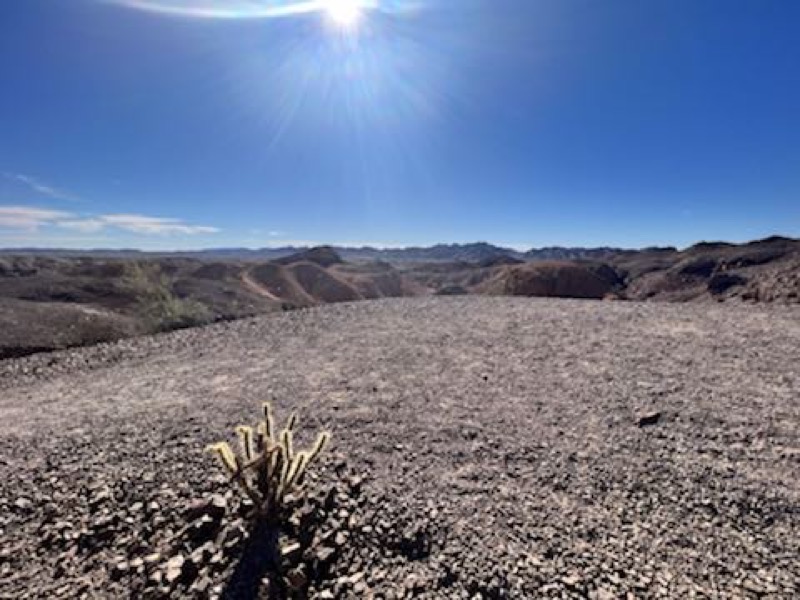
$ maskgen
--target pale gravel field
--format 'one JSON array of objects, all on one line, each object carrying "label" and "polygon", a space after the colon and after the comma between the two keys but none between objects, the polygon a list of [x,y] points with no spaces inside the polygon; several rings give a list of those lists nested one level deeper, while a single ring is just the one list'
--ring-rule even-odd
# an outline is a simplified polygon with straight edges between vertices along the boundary
[{"label": "pale gravel field", "polygon": [[[330,428],[335,442],[330,461],[344,458],[350,471],[365,475],[366,496],[374,495],[385,513],[423,522],[430,548],[421,556],[392,556],[370,532],[354,537],[333,568],[329,591],[337,597],[690,598],[800,598],[800,308],[747,305],[627,303],[484,297],[383,300],[330,306],[0,363],[0,597],[137,597],[127,580],[111,581],[114,560],[152,551],[176,528],[186,502],[220,487],[203,446],[257,415],[260,400],[273,399],[280,411],[295,407],[310,429]],[[63,530],[92,537],[96,509],[90,497],[101,485],[113,489],[113,503],[105,511],[120,520],[90,552]],[[129,515],[130,504],[159,499],[161,517]],[[657,410],[662,416],[655,426],[639,428],[638,416]],[[205,596],[176,588],[161,596]]]}]

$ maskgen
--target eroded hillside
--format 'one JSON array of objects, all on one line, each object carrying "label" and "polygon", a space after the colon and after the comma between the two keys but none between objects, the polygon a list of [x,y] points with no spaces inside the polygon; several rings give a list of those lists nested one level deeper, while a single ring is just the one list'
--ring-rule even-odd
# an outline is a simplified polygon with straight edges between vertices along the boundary
[{"label": "eroded hillside", "polygon": [[[526,256],[556,257],[524,261],[490,246],[478,245],[480,261],[444,260],[423,263],[349,262],[330,247],[313,248],[270,261],[210,260],[182,257],[114,258],[37,255],[0,256],[0,357],[20,356],[34,352],[88,344],[282,310],[303,308],[324,304],[393,297],[472,294],[629,300],[800,303],[800,242],[784,238],[771,238],[742,245],[706,242],[681,251],[671,248],[624,251],[604,248],[567,250],[547,249]],[[464,254],[457,246],[440,246],[435,254],[439,258]],[[581,256],[572,261],[559,256]]]}]

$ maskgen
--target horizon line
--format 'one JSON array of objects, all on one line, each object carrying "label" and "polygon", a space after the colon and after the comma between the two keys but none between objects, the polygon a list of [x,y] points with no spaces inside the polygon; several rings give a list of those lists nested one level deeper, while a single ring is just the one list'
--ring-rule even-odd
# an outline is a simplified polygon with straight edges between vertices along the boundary
[{"label": "horizon line", "polygon": [[117,253],[132,252],[144,254],[194,254],[224,251],[237,251],[256,252],[290,250],[305,250],[322,247],[349,250],[369,250],[381,252],[404,251],[417,249],[424,250],[442,246],[461,247],[480,245],[487,245],[500,250],[521,254],[550,249],[572,249],[595,250],[604,249],[622,251],[641,251],[653,249],[682,251],[703,244],[747,245],[756,243],[781,240],[796,242],[800,242],[800,238],[777,234],[745,241],[714,240],[702,239],[686,246],[670,245],[619,246],[611,244],[592,245],[554,244],[543,246],[531,246],[525,249],[521,247],[494,243],[481,240],[470,242],[441,242],[425,245],[383,245],[375,244],[317,243],[253,246],[214,246],[186,249],[147,249],[139,247],[83,247],[75,248],[52,246],[0,246],[0,253],[19,252],[102,252]]}]

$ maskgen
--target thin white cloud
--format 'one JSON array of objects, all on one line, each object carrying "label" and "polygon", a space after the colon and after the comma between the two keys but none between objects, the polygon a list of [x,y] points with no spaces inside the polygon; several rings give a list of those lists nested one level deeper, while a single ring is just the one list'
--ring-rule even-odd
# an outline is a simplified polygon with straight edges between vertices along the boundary
[{"label": "thin white cloud", "polygon": [[81,200],[76,196],[63,190],[57,188],[43,182],[33,177],[27,175],[16,173],[3,173],[4,177],[9,180],[19,183],[27,187],[37,193],[43,195],[56,199],[75,201]]},{"label": "thin white cloud", "polygon": [[98,217],[104,223],[125,230],[136,233],[165,235],[163,234],[187,234],[216,233],[220,231],[217,227],[190,225],[179,219],[152,217],[134,214],[111,214]]},{"label": "thin white cloud", "polygon": [[42,225],[53,224],[70,217],[71,214],[63,211],[21,206],[0,206],[0,228],[30,231],[37,231]]},{"label": "thin white cloud", "polygon": [[34,232],[46,225],[84,233],[92,233],[110,229],[116,229],[143,235],[183,235],[212,234],[221,231],[217,227],[190,224],[180,219],[154,217],[137,214],[78,215],[64,211],[36,207],[14,206],[0,206],[0,230],[17,230]]},{"label": "thin white cloud", "polygon": [[101,219],[91,218],[79,219],[58,221],[56,225],[61,228],[87,233],[96,232],[103,230],[105,226],[105,224]]}]

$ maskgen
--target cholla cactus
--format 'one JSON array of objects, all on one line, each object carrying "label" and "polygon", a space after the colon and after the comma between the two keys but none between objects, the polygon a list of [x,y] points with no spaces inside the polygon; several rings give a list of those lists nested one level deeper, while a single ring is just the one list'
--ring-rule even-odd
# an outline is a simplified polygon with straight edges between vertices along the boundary
[{"label": "cholla cactus", "polygon": [[237,454],[227,442],[217,442],[206,449],[217,455],[225,468],[253,503],[259,516],[268,520],[279,518],[285,495],[301,485],[306,469],[320,454],[328,442],[330,435],[326,432],[321,433],[310,450],[295,452],[293,445],[293,433],[297,420],[293,413],[284,428],[278,434],[275,429],[271,406],[266,402],[263,406],[264,420],[255,428],[243,425],[236,428],[240,444],[240,450]]}]

